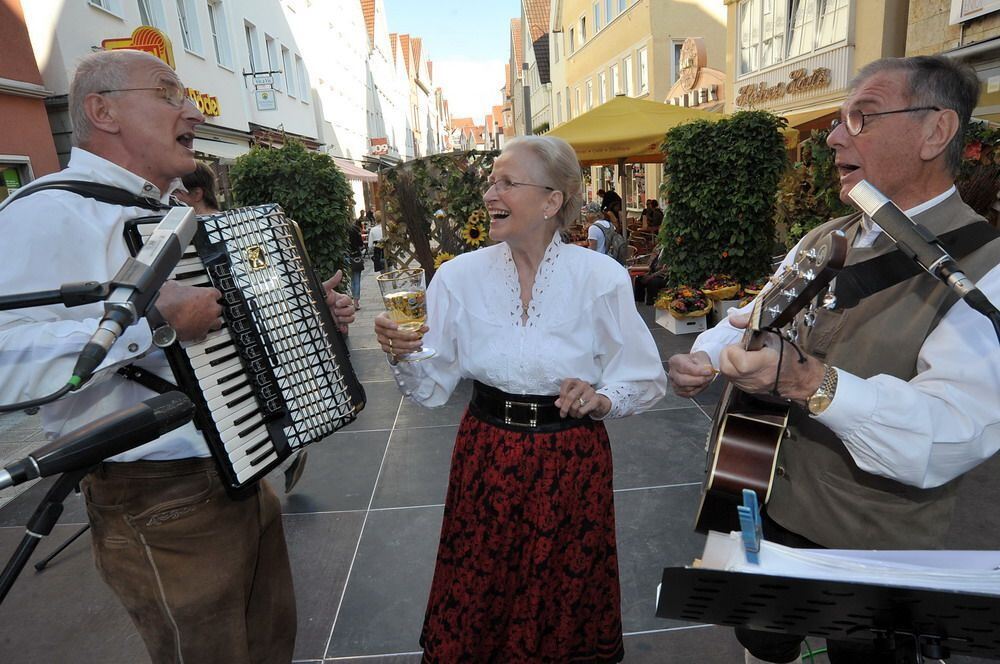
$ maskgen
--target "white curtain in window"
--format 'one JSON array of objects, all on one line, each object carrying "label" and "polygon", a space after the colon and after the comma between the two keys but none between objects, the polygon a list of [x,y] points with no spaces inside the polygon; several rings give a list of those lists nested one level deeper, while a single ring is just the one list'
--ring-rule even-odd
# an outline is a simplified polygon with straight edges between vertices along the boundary
[{"label": "white curtain in window", "polygon": [[814,37],[816,18],[817,0],[792,0],[792,6],[790,16],[790,26],[788,42],[788,58],[811,52],[814,47]]}]

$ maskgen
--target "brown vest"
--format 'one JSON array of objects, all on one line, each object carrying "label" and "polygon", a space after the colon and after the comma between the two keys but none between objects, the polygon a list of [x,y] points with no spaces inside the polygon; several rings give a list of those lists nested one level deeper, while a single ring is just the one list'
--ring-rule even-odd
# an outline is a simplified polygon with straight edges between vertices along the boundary
[{"label": "brown vest", "polygon": [[[768,514],[784,527],[826,547],[870,549],[917,549],[941,547],[950,522],[958,479],[932,489],[920,489],[860,470],[836,435],[800,408],[792,407],[788,437],[782,443],[774,485],[768,505]],[[925,339],[958,298],[945,286],[924,272],[917,276],[868,297],[851,309],[839,311],[818,310],[814,327],[806,327],[798,317],[799,342],[806,352],[863,379],[883,373],[908,381],[916,375],[916,358]],[[932,209],[914,218],[937,235],[982,219],[954,194]],[[969,278],[976,280],[1000,262],[1000,240],[996,240],[962,258],[961,264]],[[843,229],[852,243],[861,215],[854,215],[826,223],[810,233],[802,243],[807,249],[832,230]],[[847,264],[854,264],[895,249],[894,244],[883,233],[872,248],[849,249]]]}]

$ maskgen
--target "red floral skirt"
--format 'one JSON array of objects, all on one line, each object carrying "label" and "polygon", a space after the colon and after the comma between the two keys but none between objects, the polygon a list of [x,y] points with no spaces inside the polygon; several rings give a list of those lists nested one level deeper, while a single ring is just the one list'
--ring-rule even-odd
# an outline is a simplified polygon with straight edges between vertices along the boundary
[{"label": "red floral skirt", "polygon": [[424,650],[424,663],[619,662],[624,657],[613,500],[612,461],[608,435],[602,422],[591,422],[551,434],[513,430],[489,424],[467,411],[461,424],[454,449],[436,567],[420,642]]}]

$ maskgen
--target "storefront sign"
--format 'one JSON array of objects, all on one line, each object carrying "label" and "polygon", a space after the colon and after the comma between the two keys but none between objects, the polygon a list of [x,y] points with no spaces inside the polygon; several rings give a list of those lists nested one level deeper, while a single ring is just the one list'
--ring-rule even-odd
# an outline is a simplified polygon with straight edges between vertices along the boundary
[{"label": "storefront sign", "polygon": [[265,111],[276,110],[277,107],[275,93],[270,89],[259,89],[254,91],[257,111]]},{"label": "storefront sign", "polygon": [[217,97],[209,95],[192,88],[187,88],[186,90],[189,98],[194,102],[198,109],[203,115],[215,117],[221,115],[220,105]]},{"label": "storefront sign", "polygon": [[387,138],[383,137],[370,138],[370,154],[380,156],[389,154],[389,147]]},{"label": "storefront sign", "polygon": [[134,30],[131,36],[127,38],[115,38],[102,40],[101,46],[106,50],[126,49],[137,50],[149,53],[160,59],[170,67],[175,69],[172,47],[170,40],[166,35],[155,28],[148,26],[140,26]]},{"label": "storefront sign", "polygon": [[274,80],[273,76],[269,75],[253,75],[253,81],[254,85],[262,87],[267,86],[273,86]]},{"label": "storefront sign", "polygon": [[830,68],[820,67],[814,70],[812,74],[807,74],[807,70],[803,68],[794,70],[789,73],[790,82],[781,82],[769,88],[765,82],[743,86],[739,90],[735,104],[739,107],[758,106],[763,103],[780,99],[788,95],[799,94],[812,90],[831,86],[832,77]]},{"label": "storefront sign", "polygon": [[700,38],[688,38],[683,43],[679,58],[680,80],[685,91],[691,91],[697,79],[701,68],[707,66],[707,58],[704,40]]}]

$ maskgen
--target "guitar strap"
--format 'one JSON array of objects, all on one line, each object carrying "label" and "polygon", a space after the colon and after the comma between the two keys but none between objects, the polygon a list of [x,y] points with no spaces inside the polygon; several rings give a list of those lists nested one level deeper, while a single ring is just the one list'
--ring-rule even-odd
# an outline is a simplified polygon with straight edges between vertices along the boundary
[{"label": "guitar strap", "polygon": [[[861,300],[925,272],[921,266],[897,249],[893,251],[845,268],[836,276],[836,285],[834,289],[837,301],[836,309],[850,309],[857,305]],[[977,249],[1000,237],[1000,231],[983,220],[943,234],[938,238],[940,243],[952,257],[958,260],[970,254]]]}]

